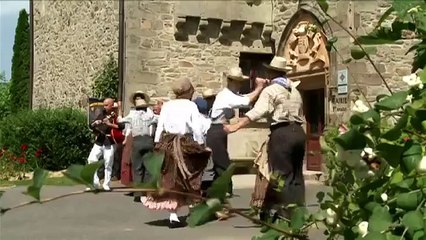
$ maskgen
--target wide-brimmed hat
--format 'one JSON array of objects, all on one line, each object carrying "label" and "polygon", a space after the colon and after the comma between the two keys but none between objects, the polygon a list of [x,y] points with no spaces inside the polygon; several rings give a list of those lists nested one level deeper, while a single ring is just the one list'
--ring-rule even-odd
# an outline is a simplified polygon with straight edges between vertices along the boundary
[{"label": "wide-brimmed hat", "polygon": [[217,95],[213,89],[207,88],[209,89],[204,90],[202,93],[203,98],[207,98],[212,97]]},{"label": "wide-brimmed hat", "polygon": [[142,100],[146,103],[142,103],[141,101],[138,101],[139,106],[145,106],[149,105],[150,99],[150,98],[147,94],[142,91],[137,91],[133,93],[132,93],[130,97],[130,102],[136,106],[135,96],[136,97],[138,95],[142,95]]},{"label": "wide-brimmed hat", "polygon": [[243,75],[242,70],[240,67],[231,67],[225,74],[225,76],[230,79],[238,81],[245,81],[251,79],[247,76]]},{"label": "wide-brimmed hat", "polygon": [[286,58],[278,56],[274,56],[274,57],[270,63],[271,64],[264,64],[265,67],[276,71],[286,72],[292,70],[292,67],[288,66],[287,67],[287,63]]}]

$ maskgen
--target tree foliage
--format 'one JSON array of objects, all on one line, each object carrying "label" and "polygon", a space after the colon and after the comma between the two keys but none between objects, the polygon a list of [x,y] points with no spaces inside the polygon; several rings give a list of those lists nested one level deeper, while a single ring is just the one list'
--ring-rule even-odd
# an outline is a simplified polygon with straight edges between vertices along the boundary
[{"label": "tree foliage", "polygon": [[118,64],[116,60],[112,54],[109,57],[108,61],[104,64],[103,69],[99,71],[94,80],[92,87],[92,96],[101,99],[110,97],[111,98],[117,99],[119,80]]},{"label": "tree foliage", "polygon": [[30,33],[29,18],[28,14],[25,9],[20,11],[16,29],[15,34],[15,38],[14,42],[11,72],[10,93],[10,98],[11,110],[15,112],[26,109],[29,109],[30,99],[31,95],[30,90]]}]

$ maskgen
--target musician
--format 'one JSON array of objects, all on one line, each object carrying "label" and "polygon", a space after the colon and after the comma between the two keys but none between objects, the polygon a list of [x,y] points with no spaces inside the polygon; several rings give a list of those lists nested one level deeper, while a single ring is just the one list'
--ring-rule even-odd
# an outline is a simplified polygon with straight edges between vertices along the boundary
[{"label": "musician", "polygon": [[[104,109],[96,118],[90,125],[90,127],[96,135],[96,139],[93,147],[89,155],[88,160],[88,164],[99,161],[99,157],[103,156],[105,169],[104,180],[102,187],[105,191],[110,191],[110,184],[116,144],[124,140],[124,136],[120,136],[118,133],[124,129],[125,125],[124,123],[117,123],[117,116],[114,111],[114,100],[110,98],[106,98],[103,103]],[[96,172],[95,172],[93,185],[97,188],[101,187],[99,178]]]}]

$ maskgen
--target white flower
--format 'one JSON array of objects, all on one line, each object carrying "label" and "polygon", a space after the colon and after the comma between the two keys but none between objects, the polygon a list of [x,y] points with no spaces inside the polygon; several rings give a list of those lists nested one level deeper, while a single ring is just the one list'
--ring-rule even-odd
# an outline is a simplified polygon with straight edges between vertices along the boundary
[{"label": "white flower", "polygon": [[374,153],[372,148],[367,147],[365,148],[364,148],[361,154],[361,156],[362,158],[367,157],[368,157],[369,160],[371,160],[375,158],[376,156],[376,154]]},{"label": "white flower", "polygon": [[425,171],[426,173],[426,156],[423,156],[423,157],[420,162],[418,167],[419,171],[424,173]]},{"label": "white flower", "polygon": [[405,76],[402,78],[403,82],[407,83],[408,86],[413,87],[418,87],[420,89],[424,88],[423,87],[422,81],[421,81],[420,77],[419,77],[414,73],[406,76]]},{"label": "white flower", "polygon": [[368,227],[369,223],[366,221],[364,221],[358,224],[358,229],[359,233],[363,236],[361,237],[365,237],[367,235],[368,231]]},{"label": "white flower", "polygon": [[386,193],[382,193],[384,194],[380,194],[382,195],[380,196],[383,202],[387,202],[388,198],[388,195]]},{"label": "white flower", "polygon": [[335,211],[333,209],[329,208],[326,211],[326,223],[329,225],[333,225],[335,224],[337,219],[337,215]]},{"label": "white flower", "polygon": [[361,150],[344,150],[340,148],[338,150],[338,159],[342,161],[345,161],[348,166],[353,168],[358,167],[360,162],[360,158]]},{"label": "white flower", "polygon": [[334,225],[336,221],[336,219],[335,218],[327,217],[326,219],[326,223],[329,225]]},{"label": "white flower", "polygon": [[411,94],[407,96],[406,101],[410,102],[411,103],[413,98],[413,94],[412,96]]},{"label": "white flower", "polygon": [[361,112],[359,113],[366,112],[369,110],[369,107],[365,105],[363,101],[361,100],[356,100],[352,109],[352,111],[357,112]]},{"label": "white flower", "polygon": [[329,208],[326,210],[327,217],[332,217],[332,218],[336,217],[336,213],[333,209]]}]

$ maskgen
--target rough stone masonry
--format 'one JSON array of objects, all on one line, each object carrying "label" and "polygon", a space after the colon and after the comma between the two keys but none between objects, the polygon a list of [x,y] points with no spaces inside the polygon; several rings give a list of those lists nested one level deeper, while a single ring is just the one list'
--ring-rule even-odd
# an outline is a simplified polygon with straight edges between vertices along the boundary
[{"label": "rough stone masonry", "polygon": [[[207,30],[207,37],[199,33],[204,20],[210,18],[222,18],[223,25],[232,20],[240,20],[250,23],[263,21],[266,27],[270,26],[275,43],[278,47],[283,32],[294,14],[301,8],[311,11],[318,19],[323,19],[321,12],[314,1],[273,0],[272,4],[268,1],[263,1],[262,5],[249,7],[243,0],[229,7],[221,1],[198,1],[208,10],[182,5],[189,1],[125,1],[126,29],[126,57],[125,88],[126,94],[136,88],[149,91],[152,96],[170,96],[169,83],[178,77],[189,76],[200,90],[206,87],[218,89],[223,86],[222,73],[229,66],[238,64],[240,52],[272,53],[271,47],[265,41],[265,37],[255,38],[245,42],[230,35],[225,37]],[[34,107],[53,107],[66,106],[81,107],[82,100],[90,94],[90,87],[94,76],[101,68],[110,53],[118,54],[118,1],[105,0],[97,1],[55,1],[43,0],[34,2],[34,82],[33,101]],[[355,81],[372,101],[375,95],[386,92],[381,81],[370,64],[365,61],[354,61],[347,65],[340,63],[350,56],[350,37],[338,26],[330,21],[323,27],[330,30],[327,34],[338,37],[337,47],[339,52],[330,54],[337,59],[330,72],[348,66],[351,86],[355,86]],[[330,6],[329,13],[345,26],[354,25],[354,17],[348,11],[356,13],[359,18],[357,29],[352,29],[353,34],[360,35],[371,31],[382,14],[390,5],[387,1],[345,1],[329,1]],[[412,54],[405,55],[406,49],[412,44],[412,40],[403,40],[398,44],[379,46],[373,59],[392,87],[396,90],[405,86],[401,82],[401,76],[409,74]],[[183,31],[178,27],[182,21],[182,14],[201,18],[199,29],[188,27]],[[331,85],[335,84],[336,77],[331,75]],[[185,20],[191,23],[191,17]],[[218,17],[219,12],[225,13]]]}]

